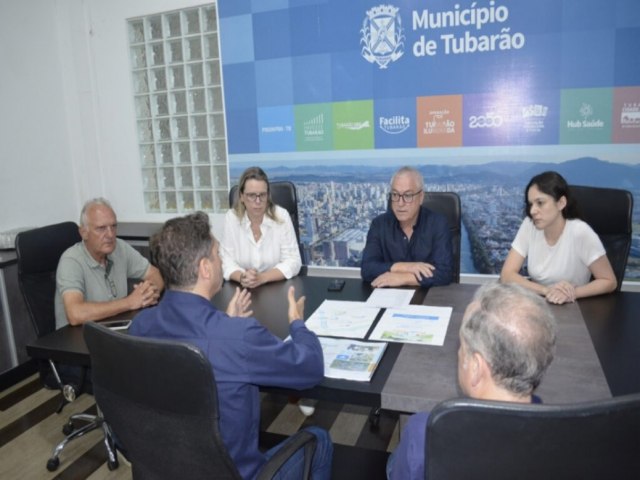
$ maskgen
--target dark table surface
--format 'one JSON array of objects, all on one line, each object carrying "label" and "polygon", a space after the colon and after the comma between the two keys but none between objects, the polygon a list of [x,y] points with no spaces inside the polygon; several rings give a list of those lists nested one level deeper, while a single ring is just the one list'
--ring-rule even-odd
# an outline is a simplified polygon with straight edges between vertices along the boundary
[{"label": "dark table surface", "polygon": [[[476,289],[474,285],[453,284],[448,286],[431,288],[425,298],[425,305],[454,307],[443,346],[415,345],[405,344],[383,389],[381,403],[383,408],[404,412],[430,411],[438,402],[462,395],[458,388],[457,375],[457,353],[459,346],[459,331],[466,306],[471,300]],[[578,304],[551,305],[558,325],[555,356],[536,392],[546,403],[560,404],[603,399],[612,396],[609,387],[581,313]]]},{"label": "dark table surface", "polygon": [[[581,300],[575,305],[568,307],[560,313],[575,316],[576,311],[582,316],[592,342],[611,394],[616,396],[640,391],[640,376],[637,371],[640,364],[640,302],[640,293],[619,292],[613,294]],[[305,318],[309,316],[325,299],[363,301],[369,296],[372,287],[358,279],[346,279],[342,292],[331,292],[326,289],[333,278],[323,277],[300,276],[290,280],[262,286],[251,294],[254,314],[264,326],[282,339],[288,335],[286,291],[290,285],[295,287],[297,296],[306,295]],[[313,389],[296,393],[303,396],[340,402],[377,406],[382,404],[383,391],[393,369],[397,365],[403,349],[414,350],[421,346],[390,343],[379,366],[370,382],[358,382],[325,378],[321,384]],[[90,365],[90,359],[82,334],[82,328],[67,326],[27,345],[27,352],[34,358],[50,358],[71,364]],[[430,299],[436,302],[447,302],[447,295],[440,298],[446,290],[417,290],[412,302],[416,304],[431,304]],[[227,283],[211,301],[220,308],[224,308],[233,294],[236,284]],[[463,292],[465,300],[476,287],[465,285],[454,286],[448,287]],[[455,381],[455,372],[451,361],[447,360],[446,372],[449,384]],[[446,337],[457,336],[456,326],[460,323],[456,319],[450,326]],[[464,309],[464,305],[458,305],[456,316]],[[132,314],[125,315],[120,318],[130,318]]]},{"label": "dark table surface", "polygon": [[[346,279],[344,289],[339,292],[330,292],[326,289],[333,278],[319,277],[311,277],[302,275],[290,280],[264,285],[252,292],[252,307],[255,317],[268,329],[280,338],[286,338],[289,333],[286,292],[291,285],[296,289],[296,297],[305,296],[305,315],[306,319],[325,299],[348,300],[365,300],[371,292],[371,287],[358,279]],[[305,391],[290,391],[297,395],[346,403],[353,403],[374,406],[380,406],[381,391],[403,345],[390,343],[370,382],[360,382],[325,378],[319,386]],[[82,327],[66,326],[27,345],[27,352],[34,358],[52,358],[57,361],[72,364],[90,366],[89,353],[83,338]],[[225,309],[235,290],[236,284],[227,281],[211,302],[221,309]],[[418,291],[414,297],[418,301],[422,301],[425,291]],[[131,318],[135,314],[129,313],[110,318]]]},{"label": "dark table surface", "polygon": [[640,392],[640,293],[632,292],[616,292],[618,293],[583,299],[578,302],[583,317],[601,364],[610,389],[613,396],[617,396]]},{"label": "dark table surface", "polygon": [[[287,314],[288,305],[286,296],[289,286],[295,287],[296,298],[305,295],[305,318],[309,317],[325,299],[332,300],[362,301],[368,298],[372,290],[370,285],[358,279],[345,279],[345,285],[340,292],[329,291],[328,288],[333,278],[301,275],[285,281],[264,285],[252,292],[252,308],[257,319],[274,334],[283,339],[289,335],[289,326]],[[389,344],[379,365],[370,382],[362,382],[325,378],[319,386],[305,391],[290,391],[300,396],[346,403],[353,403],[380,407],[382,390],[402,347],[402,344]],[[238,285],[228,281],[211,301],[219,308],[225,308]],[[418,290],[414,296],[413,303],[421,303],[427,290]]]}]

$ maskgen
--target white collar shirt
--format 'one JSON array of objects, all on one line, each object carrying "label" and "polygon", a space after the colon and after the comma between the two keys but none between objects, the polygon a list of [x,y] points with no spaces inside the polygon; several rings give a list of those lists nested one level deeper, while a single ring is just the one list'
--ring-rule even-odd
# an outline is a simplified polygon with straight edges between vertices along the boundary
[{"label": "white collar shirt", "polygon": [[224,279],[228,280],[233,272],[238,271],[243,272],[252,268],[260,272],[268,271],[273,268],[279,269],[288,280],[299,273],[301,266],[301,261],[299,248],[293,225],[289,213],[283,208],[276,205],[275,210],[276,217],[279,221],[274,220],[265,215],[261,227],[261,237],[256,241],[251,230],[251,224],[246,212],[240,220],[232,209],[225,214],[225,224],[223,234],[220,240],[220,253],[222,260]]}]

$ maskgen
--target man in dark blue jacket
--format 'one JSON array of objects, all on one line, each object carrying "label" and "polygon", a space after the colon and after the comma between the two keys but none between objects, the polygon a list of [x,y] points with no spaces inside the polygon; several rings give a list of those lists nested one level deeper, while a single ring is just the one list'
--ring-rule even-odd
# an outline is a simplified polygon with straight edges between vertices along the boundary
[{"label": "man in dark blue jacket", "polygon": [[[182,340],[200,348],[212,364],[216,382],[220,413],[219,426],[223,441],[243,478],[254,478],[261,467],[283,445],[281,444],[262,454],[258,448],[260,413],[259,386],[274,386],[302,389],[311,388],[323,380],[324,368],[322,349],[317,336],[307,329],[303,322],[304,296],[296,301],[293,286],[288,292],[290,332],[291,341],[284,342],[266,329],[255,319],[250,317],[250,294],[245,290],[237,289],[225,313],[216,309],[209,301],[221,287],[223,279],[217,241],[211,234],[208,216],[201,212],[167,221],[160,232],[153,236],[150,243],[151,251],[168,288],[159,304],[142,312],[135,317],[129,332],[138,336]],[[318,442],[312,466],[313,479],[329,479],[331,470],[332,445],[327,431],[309,426],[308,431],[317,436]],[[281,478],[300,478],[303,467],[303,452],[299,451],[280,470]]]},{"label": "man in dark blue jacket", "polygon": [[361,275],[364,280],[371,282],[373,287],[391,287],[408,285],[425,287],[450,284],[454,268],[449,227],[444,215],[434,212],[422,206],[425,194],[422,175],[415,169],[410,167],[403,167],[395,173],[392,179],[389,197],[390,209],[372,221],[368,234],[362,260]]}]

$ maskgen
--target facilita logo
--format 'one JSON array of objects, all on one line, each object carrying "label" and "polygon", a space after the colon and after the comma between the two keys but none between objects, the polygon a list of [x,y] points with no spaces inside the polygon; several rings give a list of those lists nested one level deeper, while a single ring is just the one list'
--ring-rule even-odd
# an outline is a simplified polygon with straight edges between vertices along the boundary
[{"label": "facilita logo", "polygon": [[402,133],[407,130],[410,126],[411,122],[409,117],[402,115],[394,115],[389,117],[381,116],[379,118],[379,128],[384,132],[388,134],[398,134]]},{"label": "facilita logo", "polygon": [[401,19],[398,8],[392,5],[380,5],[371,9],[366,12],[361,31],[362,38],[360,42],[363,46],[361,53],[364,59],[371,63],[377,63],[380,69],[386,69],[389,64],[399,59],[404,53],[404,41],[405,37]]}]

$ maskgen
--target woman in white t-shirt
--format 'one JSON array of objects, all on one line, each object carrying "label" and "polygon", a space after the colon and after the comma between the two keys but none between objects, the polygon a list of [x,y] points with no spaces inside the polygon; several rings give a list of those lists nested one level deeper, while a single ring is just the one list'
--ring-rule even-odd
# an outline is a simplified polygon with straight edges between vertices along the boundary
[{"label": "woman in white t-shirt", "polygon": [[[617,286],[616,278],[601,241],[596,233],[584,221],[580,220],[576,201],[571,197],[568,185],[564,178],[556,172],[548,171],[533,177],[525,189],[525,211],[526,215],[515,238],[501,272],[501,281],[517,283],[545,297],[548,302],[558,304],[572,302],[579,298],[612,292]],[[519,274],[526,258],[529,279]]]},{"label": "woman in white t-shirt", "polygon": [[220,243],[220,252],[222,260],[224,278],[234,280],[246,288],[254,288],[265,283],[292,278],[300,272],[301,260],[296,234],[288,211],[272,202],[268,177],[260,167],[250,167],[243,172],[239,182],[238,195],[232,208],[226,213],[224,231]]}]

